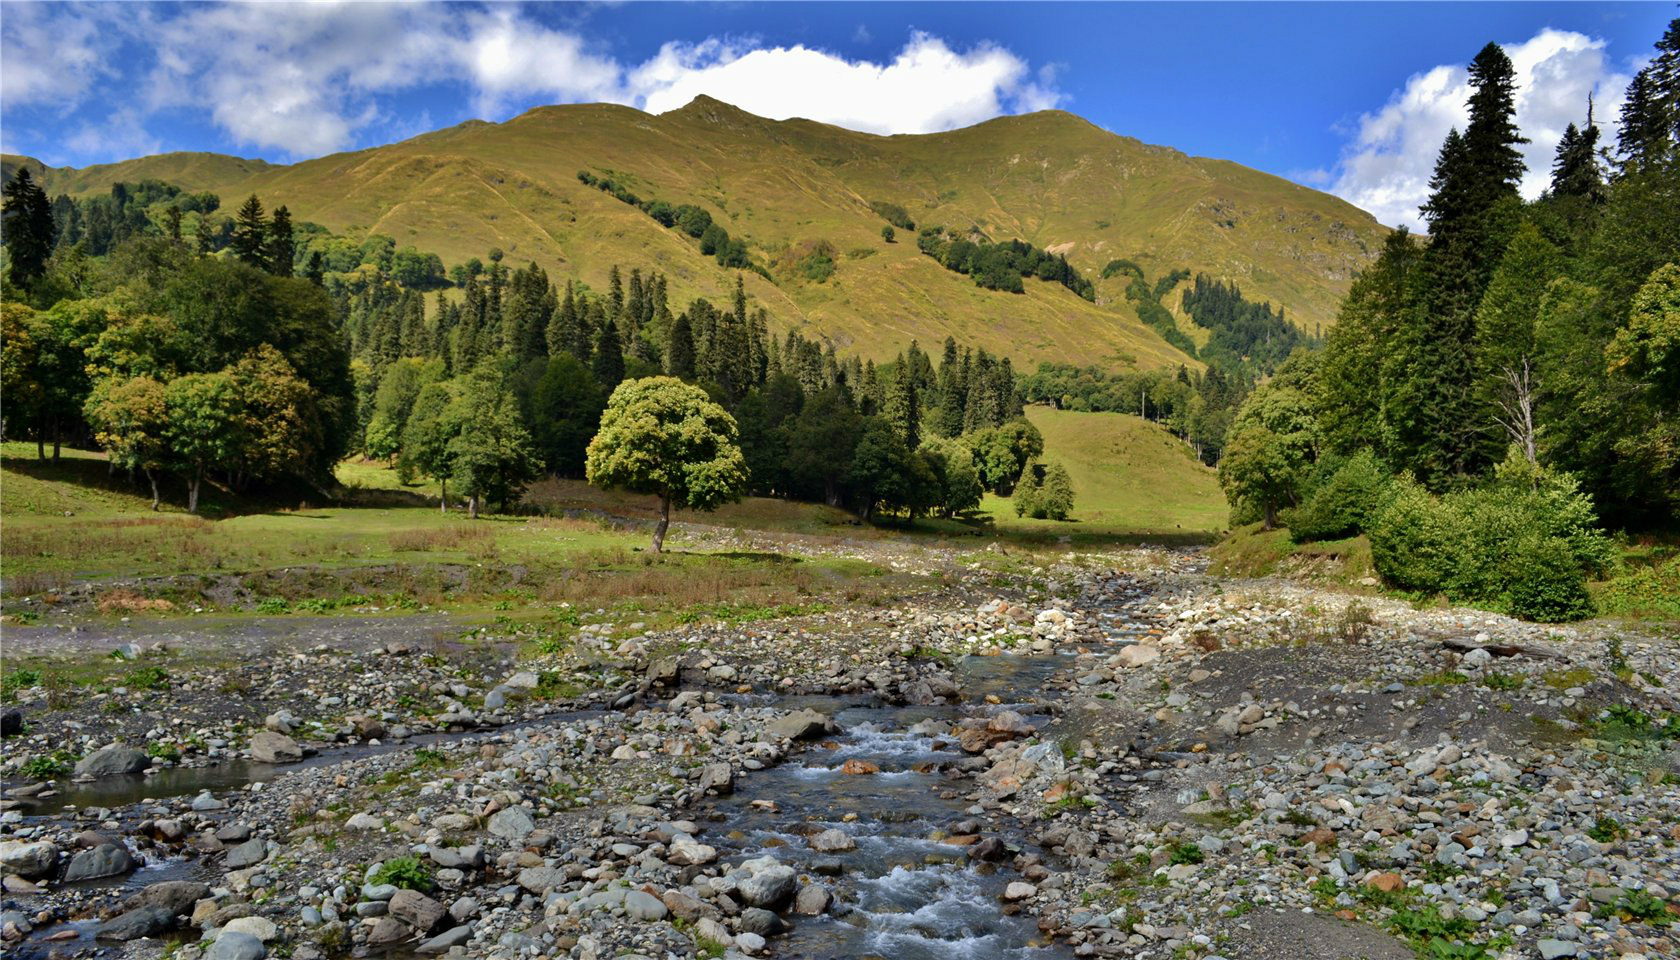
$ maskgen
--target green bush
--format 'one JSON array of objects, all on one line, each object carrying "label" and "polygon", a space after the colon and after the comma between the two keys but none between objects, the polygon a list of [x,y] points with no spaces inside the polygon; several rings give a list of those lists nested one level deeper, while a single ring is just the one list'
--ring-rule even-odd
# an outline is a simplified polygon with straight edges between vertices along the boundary
[{"label": "green bush", "polygon": [[427,892],[433,888],[434,884],[430,871],[421,861],[414,857],[399,857],[385,861],[368,875],[367,882],[374,885],[389,884],[404,889]]},{"label": "green bush", "polygon": [[1406,476],[1394,481],[1394,496],[1369,529],[1374,566],[1389,583],[1405,589],[1444,594],[1455,601],[1480,605],[1532,620],[1551,621],[1578,619],[1594,613],[1585,578],[1600,574],[1613,559],[1613,545],[1597,527],[1592,503],[1569,475],[1547,473],[1519,457],[1508,457],[1489,484],[1435,498]]},{"label": "green bush", "polygon": [[1300,507],[1284,511],[1281,518],[1290,531],[1291,539],[1296,542],[1339,539],[1367,531],[1388,500],[1391,479],[1387,469],[1368,448],[1343,461],[1322,460],[1318,474],[1309,485],[1309,493]]},{"label": "green bush", "polygon": [[1389,503],[1372,524],[1369,534],[1373,564],[1387,582],[1402,589],[1431,593],[1441,592],[1445,587],[1444,575],[1448,569],[1452,546],[1449,542],[1450,521],[1442,504],[1408,474],[1395,478]]}]

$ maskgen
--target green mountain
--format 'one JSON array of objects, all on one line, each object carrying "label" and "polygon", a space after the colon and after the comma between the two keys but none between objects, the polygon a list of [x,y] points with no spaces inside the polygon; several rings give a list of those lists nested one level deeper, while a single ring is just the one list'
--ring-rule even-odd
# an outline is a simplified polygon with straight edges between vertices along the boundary
[{"label": "green mountain", "polygon": [[[932,348],[949,335],[1029,364],[1041,360],[1148,369],[1183,362],[1185,356],[1141,323],[1124,294],[1127,274],[1102,279],[1103,267],[1115,258],[1134,260],[1153,281],[1180,267],[1238,281],[1249,299],[1272,299],[1304,330],[1328,325],[1355,272],[1374,257],[1387,230],[1368,214],[1334,197],[1225,161],[1193,157],[1116,135],[1059,110],[999,118],[968,128],[931,135],[876,136],[803,120],[771,121],[703,96],[681,109],[657,116],[606,104],[543,107],[499,124],[473,121],[390,145],[285,165],[205,153],[174,153],[79,169],[44,168],[29,158],[6,157],[6,168],[28,162],[52,194],[105,192],[113,182],[157,178],[193,191],[217,191],[229,209],[248,193],[344,234],[384,233],[456,263],[499,246],[514,264],[534,259],[558,279],[575,277],[601,289],[613,264],[657,269],[669,276],[673,303],[695,296],[727,298],[736,271],[723,269],[692,238],[577,178],[580,170],[611,181],[641,198],[701,205],[775,280],[747,273],[748,292],[768,306],[776,323],[831,340],[840,351],[887,359],[913,337]],[[1056,283],[1027,279],[1022,295],[984,289],[919,252],[914,231],[899,229],[895,243],[884,242],[879,204],[898,204],[918,225],[977,232],[994,241],[1019,239],[1061,255],[1095,284],[1095,303]],[[812,254],[832,253],[833,274],[801,269]],[[1176,308],[1176,291],[1161,302]]]}]

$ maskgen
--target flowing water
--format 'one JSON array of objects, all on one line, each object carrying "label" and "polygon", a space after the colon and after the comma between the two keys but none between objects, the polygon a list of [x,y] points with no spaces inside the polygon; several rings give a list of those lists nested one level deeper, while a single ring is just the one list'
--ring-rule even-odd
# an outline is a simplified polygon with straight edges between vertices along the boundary
[{"label": "flowing water", "polygon": [[[718,801],[712,811],[720,837],[708,837],[736,861],[769,854],[807,873],[822,873],[836,900],[827,916],[794,918],[791,935],[775,939],[777,955],[819,958],[888,958],[900,960],[1059,960],[1072,952],[1043,938],[1030,915],[1008,916],[999,897],[1014,871],[968,860],[966,847],[943,841],[953,823],[978,818],[989,835],[1005,826],[970,810],[974,780],[945,772],[967,757],[947,733],[961,717],[1017,708],[1042,725],[1031,700],[1046,679],[1068,662],[1060,656],[966,657],[957,668],[965,704],[928,706],[887,706],[867,698],[748,696],[736,701],[820,710],[832,716],[843,732],[774,768],[738,777],[736,794]],[[208,767],[168,769],[148,776],[112,777],[89,783],[60,782],[55,795],[32,802],[29,815],[49,814],[67,807],[117,808],[143,801],[235,790],[304,767],[337,763],[372,754],[445,742],[473,734],[438,734],[398,743],[335,749],[284,767],[237,761]],[[150,864],[129,877],[91,883],[131,890],[166,879],[206,879],[203,866],[189,860]],[[855,850],[822,855],[808,848],[806,837],[832,827],[854,838]],[[848,759],[878,765],[878,773],[854,776],[841,771]],[[39,955],[44,944],[35,938],[18,948],[18,956]],[[545,722],[582,718],[592,711],[556,714]],[[84,943],[93,924],[69,925]],[[1030,852],[1031,845],[1005,832],[1004,839]],[[38,932],[37,936],[67,928],[62,925]]]},{"label": "flowing water", "polygon": [[[817,958],[889,958],[893,960],[1056,960],[1073,955],[1066,947],[1045,942],[1030,915],[1006,916],[999,898],[1014,872],[967,859],[967,848],[940,840],[959,820],[980,819],[989,833],[999,825],[970,814],[973,779],[949,777],[943,770],[966,756],[945,732],[960,716],[1013,707],[1059,667],[1059,657],[1003,657],[965,659],[958,678],[970,703],[960,706],[896,707],[816,700],[796,705],[828,710],[844,731],[831,748],[817,745],[774,769],[741,778],[735,794],[718,803],[716,811],[730,831],[733,860],[770,855],[807,873],[840,873],[827,881],[836,901],[825,917],[798,917],[789,936],[776,941],[778,955]],[[809,849],[808,836],[832,828],[850,835],[857,848],[829,855]],[[856,775],[841,771],[848,759],[878,765],[879,773]],[[983,702],[988,693],[1004,702],[992,706]],[[753,801],[772,801],[774,810]]]}]

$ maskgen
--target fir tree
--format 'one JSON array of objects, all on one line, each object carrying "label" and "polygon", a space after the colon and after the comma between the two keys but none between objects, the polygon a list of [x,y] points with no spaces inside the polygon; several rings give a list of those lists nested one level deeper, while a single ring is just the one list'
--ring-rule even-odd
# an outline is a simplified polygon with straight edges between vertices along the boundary
[{"label": "fir tree", "polygon": [[603,390],[610,394],[617,385],[624,380],[625,373],[623,353],[617,323],[609,320],[602,327],[599,338],[595,346],[591,366],[592,371]]},{"label": "fir tree", "polygon": [[294,270],[295,247],[293,228],[288,208],[283,204],[275,209],[267,231],[267,236],[264,247],[264,257],[271,273],[278,276],[293,276]]},{"label": "fir tree", "polygon": [[14,179],[5,185],[3,192],[3,205],[0,209],[6,248],[10,259],[10,280],[19,285],[27,285],[44,272],[55,243],[56,224],[53,217],[52,205],[43,189],[36,183],[27,167],[22,167]]},{"label": "fir tree", "polygon": [[665,354],[666,364],[666,371],[670,376],[691,382],[695,377],[695,356],[693,332],[688,313],[684,312],[677,316],[670,329],[669,340]]},{"label": "fir tree", "polygon": [[266,252],[268,237],[268,223],[263,206],[256,194],[252,194],[236,214],[231,246],[236,257],[243,262],[259,269],[268,270],[268,264]]}]

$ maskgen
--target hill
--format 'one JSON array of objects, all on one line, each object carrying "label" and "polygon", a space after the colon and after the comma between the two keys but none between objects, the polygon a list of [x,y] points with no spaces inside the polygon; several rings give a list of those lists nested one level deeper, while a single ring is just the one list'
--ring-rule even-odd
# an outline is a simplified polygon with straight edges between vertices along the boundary
[{"label": "hill", "polygon": [[1043,461],[1061,463],[1071,475],[1076,505],[1069,522],[1017,518],[1010,500],[988,495],[983,506],[1003,531],[1075,537],[1085,541],[1113,536],[1195,537],[1212,535],[1226,527],[1228,509],[1214,470],[1199,462],[1185,444],[1159,424],[1126,414],[1065,411],[1043,406],[1028,406],[1027,417],[1042,433],[1045,445]]},{"label": "hill", "polygon": [[[1142,324],[1123,295],[1125,275],[1100,279],[1110,259],[1130,258],[1156,277],[1181,267],[1239,281],[1250,298],[1278,301],[1305,330],[1329,322],[1354,273],[1375,255],[1385,231],[1372,217],[1336,198],[1224,161],[1198,158],[1115,135],[1059,110],[999,118],[968,128],[931,135],[876,136],[803,120],[770,121],[705,97],[657,117],[614,104],[539,107],[501,124],[473,121],[390,145],[284,165],[202,153],[167,154],[82,169],[43,168],[29,158],[6,157],[7,170],[29,162],[52,193],[101,193],[115,181],[151,178],[221,194],[228,207],[247,192],[352,237],[376,231],[458,262],[500,246],[513,263],[534,260],[558,277],[577,277],[599,288],[612,264],[649,266],[669,275],[673,299],[726,296],[734,279],[690,238],[576,178],[579,170],[610,179],[643,198],[701,205],[777,277],[747,276],[749,291],[769,308],[777,323],[830,339],[841,350],[884,360],[914,337],[931,346],[949,336],[1029,363],[1047,360],[1143,369],[1178,364],[1185,357]],[[899,204],[917,224],[977,230],[994,241],[1020,239],[1059,254],[1097,284],[1094,304],[1055,284],[1030,280],[1020,296],[982,289],[919,252],[911,230],[885,244],[879,203]],[[837,267],[820,283],[777,263],[820,244],[832,246]]]}]

